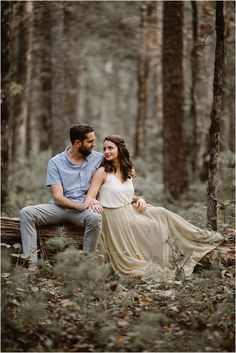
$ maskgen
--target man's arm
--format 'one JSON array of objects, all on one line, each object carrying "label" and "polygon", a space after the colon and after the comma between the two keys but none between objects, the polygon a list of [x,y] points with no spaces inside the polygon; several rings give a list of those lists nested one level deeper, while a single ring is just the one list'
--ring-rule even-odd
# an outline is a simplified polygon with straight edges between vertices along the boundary
[{"label": "man's arm", "polygon": [[53,199],[58,206],[74,210],[81,211],[81,212],[85,210],[96,203],[98,202],[95,200],[85,201],[84,203],[78,202],[73,201],[65,197],[63,193],[63,189],[62,185],[58,184],[54,184],[50,186]]}]

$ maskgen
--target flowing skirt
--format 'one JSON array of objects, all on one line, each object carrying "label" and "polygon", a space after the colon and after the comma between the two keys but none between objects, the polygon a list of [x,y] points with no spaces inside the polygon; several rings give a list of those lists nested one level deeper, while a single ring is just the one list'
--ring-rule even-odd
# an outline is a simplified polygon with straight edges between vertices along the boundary
[{"label": "flowing skirt", "polygon": [[145,212],[141,214],[131,204],[115,209],[104,208],[102,233],[100,240],[100,248],[107,256],[115,272],[122,276],[123,275],[146,276],[151,275],[160,279],[173,279],[175,270],[181,268],[187,276],[191,275],[196,264],[209,252],[215,248],[223,241],[223,236],[217,232],[204,230],[197,227],[188,222],[180,216],[162,207],[149,207]]}]

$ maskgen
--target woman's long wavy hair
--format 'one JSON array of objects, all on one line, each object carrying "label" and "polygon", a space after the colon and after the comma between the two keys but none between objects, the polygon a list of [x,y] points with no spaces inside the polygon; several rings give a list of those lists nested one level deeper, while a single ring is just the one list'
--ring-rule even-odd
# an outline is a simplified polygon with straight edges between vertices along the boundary
[{"label": "woman's long wavy hair", "polygon": [[[133,176],[132,161],[131,161],[129,153],[126,147],[124,139],[121,136],[117,135],[111,135],[104,138],[104,142],[109,141],[113,143],[117,146],[118,150],[118,156],[120,164],[120,167],[122,175],[123,180],[126,181],[128,177],[129,178]],[[107,161],[104,159],[101,165],[105,168],[105,171],[109,173],[116,172],[116,168],[112,161]]]}]

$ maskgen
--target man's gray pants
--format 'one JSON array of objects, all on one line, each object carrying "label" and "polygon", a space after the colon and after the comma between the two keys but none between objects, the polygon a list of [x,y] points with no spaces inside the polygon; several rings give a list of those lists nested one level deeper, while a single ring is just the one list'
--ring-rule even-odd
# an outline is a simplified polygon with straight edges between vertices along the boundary
[{"label": "man's gray pants", "polygon": [[37,205],[24,207],[20,212],[20,227],[23,249],[23,254],[30,257],[30,264],[37,264],[37,233],[36,226],[43,225],[48,225],[66,223],[71,223],[85,228],[83,244],[83,252],[91,252],[95,251],[102,226],[102,215],[90,209],[81,212],[63,208],[53,204],[41,204]]}]

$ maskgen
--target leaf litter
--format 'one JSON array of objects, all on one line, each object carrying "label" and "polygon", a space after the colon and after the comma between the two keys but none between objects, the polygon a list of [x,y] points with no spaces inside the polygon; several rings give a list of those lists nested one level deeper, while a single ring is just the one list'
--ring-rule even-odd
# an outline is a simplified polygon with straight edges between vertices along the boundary
[{"label": "leaf litter", "polygon": [[[106,272],[105,268],[94,259],[94,268],[91,264],[93,259],[80,261],[83,265],[83,271],[93,271],[88,280],[81,274],[79,264],[75,264],[73,272],[68,276],[57,271],[57,264],[45,270],[42,266],[40,273],[36,275],[26,275],[27,269],[17,267],[2,273],[2,299],[4,310],[4,317],[2,327],[2,348],[6,351],[13,351],[24,352],[30,351],[67,352],[79,352],[148,351],[152,352],[173,351],[177,352],[190,351],[234,351],[234,272],[232,266],[225,268],[214,266],[207,270],[202,269],[193,274],[191,280],[166,282],[157,283],[151,280],[140,280],[133,278],[118,278],[114,273]],[[60,259],[60,271],[63,267],[63,255]],[[68,257],[65,262],[71,267]]]}]

